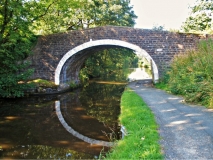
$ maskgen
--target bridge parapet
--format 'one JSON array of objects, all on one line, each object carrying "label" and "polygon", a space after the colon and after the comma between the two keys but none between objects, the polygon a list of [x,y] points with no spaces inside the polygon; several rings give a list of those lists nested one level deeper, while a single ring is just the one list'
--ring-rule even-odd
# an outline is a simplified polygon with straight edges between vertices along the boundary
[{"label": "bridge parapet", "polygon": [[[103,47],[117,46],[117,44],[109,44],[105,43],[101,44],[102,41],[106,40],[111,41],[109,40],[119,41],[119,47],[125,47],[137,51],[136,46],[137,47],[145,52],[144,57],[146,54],[148,58],[151,58],[156,66],[159,76],[162,76],[163,71],[168,68],[175,54],[183,53],[185,51],[189,49],[196,49],[196,44],[200,39],[205,38],[197,34],[191,34],[177,33],[165,31],[158,31],[143,29],[137,29],[129,27],[103,26],[105,27],[100,27],[83,30],[74,31],[70,31],[66,33],[62,33],[39,37],[37,44],[33,50],[34,54],[28,58],[32,63],[32,67],[35,68],[35,72],[32,78],[40,78],[48,80],[55,81],[57,75],[59,80],[57,83],[63,82],[63,79],[78,80],[78,74],[82,64],[83,64],[84,60],[96,50],[103,49]],[[93,46],[91,41],[99,42]],[[127,44],[125,45],[120,45],[121,41]],[[69,68],[71,71],[67,73],[68,70],[64,68]],[[133,47],[129,47],[132,45]]]}]

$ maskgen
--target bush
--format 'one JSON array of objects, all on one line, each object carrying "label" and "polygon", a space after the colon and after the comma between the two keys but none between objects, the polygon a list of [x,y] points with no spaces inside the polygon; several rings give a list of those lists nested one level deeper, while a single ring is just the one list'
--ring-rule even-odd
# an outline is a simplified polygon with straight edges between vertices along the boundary
[{"label": "bush", "polygon": [[186,52],[186,53],[175,56],[173,61],[171,65],[171,69],[168,74],[169,76],[168,85],[169,89],[172,93],[182,95],[184,96],[186,101],[201,104],[209,107],[213,107],[212,101],[213,102],[212,96],[213,94],[213,53],[213,42],[212,40],[209,40],[205,41],[201,41],[198,45],[198,49],[196,50],[191,50]]},{"label": "bush", "polygon": [[68,83],[71,89],[74,89],[78,87],[80,85],[78,84],[74,81],[71,81]]},{"label": "bush", "polygon": [[[33,70],[29,69],[26,71],[19,74],[14,70],[18,69],[16,70],[21,70],[26,66],[25,64],[21,65],[17,65],[17,67],[14,63],[14,67],[8,68],[10,67],[6,68],[2,67],[0,71],[0,97],[7,98],[23,97],[24,95],[24,91],[33,86],[30,84],[26,83],[26,79],[32,74]],[[15,69],[10,69],[13,68]]]}]

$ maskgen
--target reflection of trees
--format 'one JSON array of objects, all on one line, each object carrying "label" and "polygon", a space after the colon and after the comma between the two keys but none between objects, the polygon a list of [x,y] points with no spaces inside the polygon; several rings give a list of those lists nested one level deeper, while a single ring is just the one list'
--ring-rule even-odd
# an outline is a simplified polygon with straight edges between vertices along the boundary
[{"label": "reflection of trees", "polygon": [[[21,144],[31,144],[39,142],[39,138],[43,133],[43,126],[49,117],[47,116],[52,114],[52,108],[49,106],[54,106],[54,101],[52,101],[58,97],[55,96],[45,96],[41,97],[33,97],[17,99],[9,99],[1,100],[0,103],[1,104],[0,109],[0,126],[1,130],[0,131],[0,135],[4,135],[5,136],[0,136],[0,142],[2,137],[5,140],[10,140],[10,143]],[[45,127],[50,130],[50,127]]]},{"label": "reflection of trees", "polygon": [[[7,115],[23,115],[28,113],[29,111],[32,112],[33,107],[40,108],[54,104],[54,101],[59,99],[58,98],[57,95],[44,95],[42,96],[33,96],[25,98],[9,99],[0,99],[0,116]],[[36,110],[38,109],[33,109]]]},{"label": "reflection of trees", "polygon": [[88,116],[89,115],[108,125],[112,124],[117,123],[118,119],[118,116],[120,112],[120,98],[125,86],[123,85],[101,84],[95,83],[91,83],[91,84],[84,88],[80,96],[81,101],[84,106],[85,106]]},{"label": "reflection of trees", "polygon": [[86,153],[77,152],[73,150],[62,148],[58,148],[49,146],[41,145],[19,145],[9,149],[5,152],[4,153],[4,157],[10,158],[27,159],[67,159],[90,159],[95,158],[91,155],[85,154]]},{"label": "reflection of trees", "polygon": [[[3,145],[7,144],[7,149],[3,148],[3,152],[0,150],[0,158],[4,158],[9,154],[14,154],[13,159],[17,150],[17,158],[40,158],[50,159],[50,155],[54,158],[66,158],[66,153],[72,153],[72,155],[76,154],[76,156],[71,158],[79,159],[79,157],[84,158],[83,152],[89,153],[95,155],[100,152],[102,146],[91,146],[90,144],[83,142],[77,138],[66,132],[55,114],[55,100],[59,99],[64,106],[62,108],[64,115],[68,122],[81,122],[78,126],[77,131],[86,131],[86,135],[92,133],[98,139],[107,139],[105,134],[111,133],[110,131],[117,133],[117,122],[120,109],[120,100],[121,94],[124,90],[124,86],[118,85],[100,84],[92,83],[83,89],[82,94],[79,90],[74,93],[68,93],[60,95],[36,97],[32,97],[20,99],[16,99],[4,101],[0,100],[0,136],[0,145]],[[86,123],[89,119],[81,119],[81,115],[88,115],[88,117],[94,117],[95,120],[92,121],[91,126]],[[53,157],[53,153],[57,153],[58,157]],[[10,145],[16,147],[14,148],[8,149]],[[104,128],[109,128],[113,130],[108,131],[108,129],[104,130]],[[68,148],[76,151],[72,151],[63,148]],[[100,121],[96,127],[96,122]],[[95,133],[99,128],[99,133]],[[25,145],[25,147],[19,146],[21,145]],[[106,135],[109,137],[112,135]],[[88,159],[88,155],[85,155]],[[80,153],[76,152],[80,151]]]},{"label": "reflection of trees", "polygon": [[[10,101],[9,100],[0,102],[0,147],[2,147],[2,152],[0,149],[0,158],[11,159],[16,158],[15,156],[19,159],[24,158],[24,153],[27,154],[29,159],[35,158],[40,155],[39,159],[49,155],[51,152],[60,153],[66,153],[64,148],[68,148],[71,150],[75,150],[75,153],[80,156],[84,153],[91,154],[87,156],[86,155],[81,157],[87,158],[93,155],[98,155],[103,146],[93,146],[73,136],[63,128],[54,110],[55,106],[55,101],[57,98],[57,96],[64,97],[64,93],[63,95],[56,95],[51,98],[43,97],[33,97],[22,99],[14,99]],[[65,98],[73,97],[72,93],[65,94]],[[18,149],[14,149],[11,147],[17,147],[15,146],[19,145]],[[78,156],[74,157],[78,160]],[[30,145],[33,148],[29,148]],[[30,151],[28,154],[28,148]],[[46,159],[50,159],[47,156]],[[19,146],[24,145],[25,147]],[[13,155],[12,157],[7,157]],[[16,153],[19,155],[15,155]],[[74,154],[73,152],[70,153]],[[33,153],[34,155],[30,154]]]}]

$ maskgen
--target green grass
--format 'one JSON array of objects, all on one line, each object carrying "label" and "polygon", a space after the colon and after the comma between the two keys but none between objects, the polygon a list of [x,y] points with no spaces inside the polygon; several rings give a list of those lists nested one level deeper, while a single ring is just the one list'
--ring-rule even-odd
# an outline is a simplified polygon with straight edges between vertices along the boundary
[{"label": "green grass", "polygon": [[112,149],[110,153],[108,153],[106,159],[163,159],[163,157],[159,143],[160,138],[158,132],[158,127],[155,121],[154,115],[147,105],[143,101],[141,97],[137,95],[133,90],[127,89],[123,94],[121,98],[121,113],[119,119],[122,125],[124,125],[127,130],[128,134],[124,139],[118,141],[116,146]]},{"label": "green grass", "polygon": [[158,83],[156,83],[155,86],[156,88],[161,89],[167,91],[169,91],[168,85],[166,83],[160,82]]}]

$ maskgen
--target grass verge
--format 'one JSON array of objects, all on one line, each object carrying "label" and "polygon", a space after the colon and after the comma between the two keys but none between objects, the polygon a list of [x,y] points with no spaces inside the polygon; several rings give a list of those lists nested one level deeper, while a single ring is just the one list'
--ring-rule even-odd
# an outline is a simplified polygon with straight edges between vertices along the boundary
[{"label": "grass verge", "polygon": [[160,83],[156,83],[154,86],[159,89],[166,91],[170,92],[168,91],[170,91],[167,84],[162,82],[158,82]]},{"label": "grass verge", "polygon": [[119,119],[122,125],[127,129],[128,135],[124,137],[124,139],[118,141],[116,146],[108,153],[106,159],[163,159],[163,157],[159,143],[160,138],[157,130],[158,128],[153,114],[149,107],[143,102],[142,98],[133,91],[131,89],[127,89],[122,95],[121,100],[121,113]]}]

